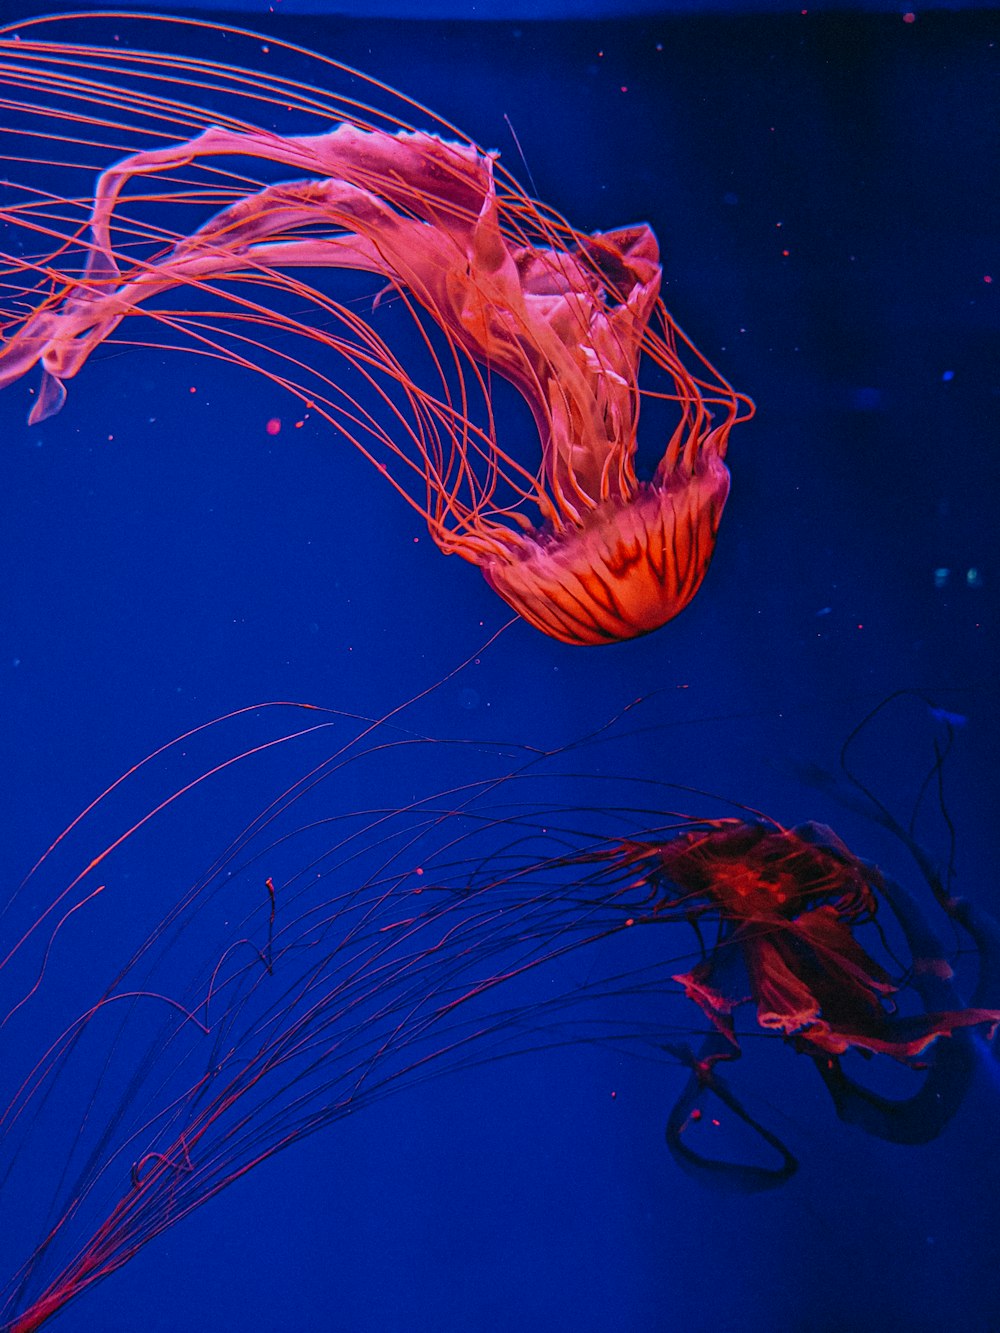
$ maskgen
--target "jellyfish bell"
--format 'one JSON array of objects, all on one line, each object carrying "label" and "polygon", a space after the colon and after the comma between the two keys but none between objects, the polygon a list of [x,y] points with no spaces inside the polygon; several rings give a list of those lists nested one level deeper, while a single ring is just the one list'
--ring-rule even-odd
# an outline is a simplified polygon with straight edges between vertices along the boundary
[{"label": "jellyfish bell", "polygon": [[663,483],[638,483],[631,501],[604,500],[581,523],[558,535],[545,530],[524,536],[513,558],[492,561],[482,567],[487,582],[525,619],[553,637],[575,644],[598,644],[636,637],[657,629],[680,612],[693,599],[707,571],[729,487],[729,475],[718,449],[707,444],[689,475],[682,468],[668,473]]},{"label": "jellyfish bell", "polygon": [[[753,410],[682,333],[660,300],[661,268],[656,236],[646,224],[586,235],[527,194],[490,153],[397,94],[394,102],[431,120],[434,134],[320,87],[190,58],[48,40],[44,21],[0,34],[0,75],[14,109],[43,124],[47,96],[60,111],[53,139],[74,139],[63,126],[67,100],[84,129],[79,142],[96,143],[111,106],[118,146],[125,130],[136,150],[100,170],[93,196],[71,223],[35,192],[2,212],[4,220],[44,239],[52,255],[6,260],[25,280],[4,321],[0,387],[41,364],[43,378],[30,419],[53,416],[91,352],[142,312],[206,352],[260,368],[301,397],[368,456],[424,519],[438,548],[478,565],[490,586],[532,625],[569,644],[602,644],[635,637],[659,628],[690,603],[707,572],[730,482],[725,460],[731,428]],[[384,280],[421,328],[432,382],[410,372],[357,309],[336,299],[315,275],[336,269],[360,270]],[[494,421],[492,376],[511,383],[530,408],[540,452],[501,444]],[[642,480],[636,468],[640,406],[654,398],[674,405],[675,419],[652,477]],[[384,421],[353,399],[336,371],[322,369],[330,352],[381,397]],[[275,105],[327,123],[317,135],[272,130]],[[294,333],[314,345],[294,354],[263,345],[267,330]],[[158,299],[171,291],[194,294],[217,309],[167,310]],[[253,178],[254,161],[294,172],[297,178],[275,183]],[[390,91],[325,59],[319,72],[349,73],[374,95]],[[318,313],[312,322],[281,308],[287,294]],[[201,87],[231,102],[210,111],[193,100]],[[186,235],[161,220],[179,209],[194,215]],[[70,248],[84,255],[78,272],[63,258]],[[152,72],[161,85],[154,93],[140,82]],[[647,372],[661,376],[663,387],[647,386]]]}]

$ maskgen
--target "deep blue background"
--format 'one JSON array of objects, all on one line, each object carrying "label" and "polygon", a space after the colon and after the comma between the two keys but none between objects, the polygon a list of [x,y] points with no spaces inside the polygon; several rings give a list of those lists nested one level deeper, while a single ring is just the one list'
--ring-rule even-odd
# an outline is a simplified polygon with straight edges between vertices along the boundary
[{"label": "deep blue background", "polygon": [[[682,17],[594,23],[429,24],[253,15],[253,24],[353,63],[422,100],[516,165],[509,116],[539,192],[583,230],[650,220],[664,247],[667,304],[700,347],[760,408],[730,444],[734,484],[714,565],[699,597],[677,622],[645,640],[603,650],[568,649],[519,624],[414,713],[421,730],[550,745],[585,732],[641,694],[660,725],[642,761],[666,778],[725,793],[786,820],[830,819],[857,849],[911,875],[900,848],[793,778],[796,764],[831,764],[855,720],[891,690],[917,685],[968,718],[949,772],[962,890],[996,906],[996,311],[999,289],[989,193],[995,159],[997,26],[990,14],[794,14],[781,17]],[[680,1174],[662,1147],[662,1123],[682,1075],[587,1046],[463,1074],[372,1108],[276,1159],[159,1242],[60,1319],[68,1330],[470,1330],[860,1330],[1000,1327],[996,1085],[985,1079],[956,1123],[928,1149],[889,1149],[838,1123],[807,1064],[785,1051],[745,1082],[804,1161],[799,1177],[781,1193],[753,1198],[710,1193]],[[470,656],[507,615],[472,567],[440,557],[415,516],[320,423],[269,438],[265,420],[295,415],[279,391],[239,370],[120,349],[91,362],[57,420],[29,429],[20,385],[2,396],[4,867],[12,882],[93,794],[154,745],[214,715],[261,699],[306,699],[379,716]],[[930,739],[908,723],[888,727],[873,780],[905,809]],[[211,810],[191,830],[192,876],[211,850]]]}]

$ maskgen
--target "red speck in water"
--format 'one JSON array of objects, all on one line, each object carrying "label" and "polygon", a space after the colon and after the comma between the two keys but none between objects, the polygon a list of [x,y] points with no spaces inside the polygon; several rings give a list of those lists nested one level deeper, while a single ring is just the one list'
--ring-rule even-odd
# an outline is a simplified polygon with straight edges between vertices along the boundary
[{"label": "red speck in water", "polygon": [[265,429],[267,434],[274,437],[280,433],[282,424],[280,418],[272,417],[266,422]]},{"label": "red speck in water", "polygon": [[915,22],[916,16],[914,12],[908,12],[903,14],[903,19],[904,23],[910,24]]}]

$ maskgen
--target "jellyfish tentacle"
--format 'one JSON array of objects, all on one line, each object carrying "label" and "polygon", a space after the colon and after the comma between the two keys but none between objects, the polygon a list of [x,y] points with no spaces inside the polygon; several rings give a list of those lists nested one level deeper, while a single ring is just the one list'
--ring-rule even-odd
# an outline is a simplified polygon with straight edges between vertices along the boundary
[{"label": "jellyfish tentacle", "polygon": [[[991,947],[979,956],[985,961],[971,1004],[966,1008],[952,981],[952,972],[944,948],[912,895],[883,872],[880,876],[883,896],[902,930],[914,962],[910,982],[923,1003],[924,1013],[916,1017],[891,1020],[892,1039],[887,1052],[901,1058],[915,1059],[930,1047],[920,1089],[909,1097],[896,1099],[878,1094],[844,1072],[837,1058],[813,1057],[840,1118],[883,1140],[904,1144],[932,1142],[956,1115],[967,1095],[975,1073],[977,1058],[971,1028],[986,1028],[990,1036],[1000,1020],[1000,997],[996,990],[996,936],[980,935]],[[866,1048],[877,1051],[875,1044],[869,1041]]]},{"label": "jellyfish tentacle", "polygon": [[[880,893],[901,928],[912,960],[910,983],[920,997],[924,1012],[918,1018],[892,1019],[894,1056],[911,1060],[927,1051],[921,1088],[909,1098],[892,1099],[879,1095],[844,1073],[838,1061],[817,1059],[817,1067],[832,1097],[839,1116],[878,1137],[900,1143],[925,1143],[937,1136],[961,1108],[978,1066],[976,1029],[985,1029],[985,1040],[991,1044],[1000,1014],[1000,924],[988,913],[966,899],[954,896],[934,859],[912,833],[848,766],[847,753],[852,743],[892,702],[915,696],[905,690],[882,701],[856,727],[842,748],[841,766],[851,788],[845,790],[834,776],[822,770],[810,770],[807,776],[849,809],[858,811],[886,829],[909,852],[940,911],[973,943],[979,972],[967,1006],[955,986],[947,950],[914,897],[895,880],[871,865],[866,869],[880,886]],[[933,765],[920,792],[936,778],[942,815],[952,828],[940,782],[952,733],[950,722],[948,743],[943,749],[935,742]],[[916,696],[937,717],[940,713],[921,695]]]},{"label": "jellyfish tentacle", "polygon": [[[744,1193],[755,1193],[783,1186],[798,1170],[798,1160],[783,1141],[749,1113],[716,1070],[716,1064],[738,1058],[739,1054],[720,1034],[710,1034],[696,1055],[686,1047],[670,1046],[665,1049],[693,1070],[689,1080],[670,1112],[665,1132],[666,1143],[671,1155],[681,1168],[701,1181],[714,1187]],[[704,1121],[706,1114],[703,1108],[708,1093],[712,1095],[751,1130],[754,1135],[777,1154],[781,1164],[769,1166],[729,1161],[699,1152],[691,1145],[692,1129]]]}]

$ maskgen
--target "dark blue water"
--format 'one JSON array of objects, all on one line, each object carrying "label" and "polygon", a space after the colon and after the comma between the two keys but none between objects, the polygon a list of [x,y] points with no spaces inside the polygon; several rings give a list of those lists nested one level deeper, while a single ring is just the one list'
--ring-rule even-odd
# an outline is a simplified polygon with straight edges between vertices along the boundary
[{"label": "dark blue water", "polygon": [[[156,745],[218,714],[262,700],[306,700],[377,718],[476,658],[404,717],[419,733],[552,748],[587,733],[642,696],[644,736],[620,744],[606,770],[641,772],[740,800],[787,823],[820,819],[919,891],[917,873],[896,841],[797,776],[806,765],[832,766],[856,722],[892,691],[916,687],[965,720],[945,769],[961,891],[996,909],[997,448],[995,162],[997,25],[990,13],[798,14],[553,23],[375,22],[253,14],[253,26],[328,53],[403,89],[493,148],[582,231],[648,220],[662,241],[668,307],[697,344],[759,408],[730,444],[733,489],[711,572],[691,608],[655,636],[603,650],[569,649],[518,622],[478,653],[509,615],[472,567],[438,554],[418,517],[319,420],[294,430],[295,410],[280,390],[239,368],[136,349],[95,355],[56,420],[28,428],[21,385],[2,394],[4,879],[12,884],[95,793]],[[685,1077],[670,1060],[586,1042],[465,1071],[367,1108],[265,1164],[71,1307],[55,1326],[70,1330],[505,1330],[983,1330],[1000,1328],[996,1074],[983,1073],[955,1123],[928,1147],[891,1147],[839,1123],[810,1063],[782,1047],[742,1061],[739,1089],[801,1158],[799,1175],[782,1190],[758,1196],[714,1192],[680,1172],[663,1147],[663,1123]],[[866,737],[865,772],[878,795],[907,819],[941,729],[922,705],[903,706]],[[161,862],[132,868],[144,892],[196,875],[232,834],[242,792],[234,780],[223,814],[200,802]],[[417,795],[482,772],[475,748],[440,762],[433,748],[394,781]],[[378,770],[329,789],[338,809],[383,800]],[[931,799],[919,812],[916,831],[936,858],[947,855],[947,828]],[[81,941],[51,968],[85,966]],[[593,964],[584,959],[561,985],[585,984]],[[260,786],[247,785],[247,818],[260,806]]]}]

